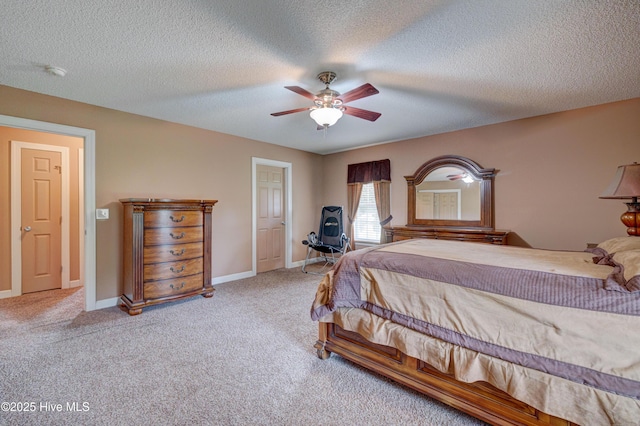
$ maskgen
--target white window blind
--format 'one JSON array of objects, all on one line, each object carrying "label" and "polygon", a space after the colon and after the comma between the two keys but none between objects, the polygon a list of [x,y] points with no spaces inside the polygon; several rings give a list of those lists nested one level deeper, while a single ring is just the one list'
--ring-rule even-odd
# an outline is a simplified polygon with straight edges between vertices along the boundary
[{"label": "white window blind", "polygon": [[375,196],[374,192],[373,183],[363,184],[361,197],[354,225],[354,236],[356,241],[370,242],[374,242],[378,243],[380,241],[381,231],[375,200]]}]

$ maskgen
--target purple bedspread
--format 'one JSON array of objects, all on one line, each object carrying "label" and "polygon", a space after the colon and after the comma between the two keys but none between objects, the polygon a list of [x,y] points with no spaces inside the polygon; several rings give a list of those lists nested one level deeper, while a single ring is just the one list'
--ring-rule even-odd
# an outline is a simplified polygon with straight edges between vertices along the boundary
[{"label": "purple bedspread", "polygon": [[[419,291],[428,291],[430,281],[531,302],[582,310],[586,316],[590,313],[605,313],[620,316],[622,324],[637,323],[640,316],[640,294],[605,290],[606,279],[550,273],[540,271],[488,265],[419,255],[382,251],[378,249],[367,249],[351,252],[341,258],[332,271],[330,295],[325,304],[312,306],[311,318],[317,320],[341,307],[361,308],[381,317],[430,336],[526,367],[531,368],[631,398],[640,399],[640,383],[637,372],[640,365],[628,366],[635,372],[627,377],[572,363],[480,340],[457,330],[436,325],[428,317],[420,319],[364,300],[361,294],[363,271],[372,270],[390,271],[401,275],[420,278],[423,288]],[[637,328],[628,333],[640,333]],[[546,345],[544,341],[536,345]],[[381,286],[385,283],[374,283]]]}]

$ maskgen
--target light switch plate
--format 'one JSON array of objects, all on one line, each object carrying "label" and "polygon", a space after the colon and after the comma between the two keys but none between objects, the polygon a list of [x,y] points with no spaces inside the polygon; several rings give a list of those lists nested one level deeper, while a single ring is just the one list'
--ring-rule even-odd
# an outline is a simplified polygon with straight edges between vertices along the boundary
[{"label": "light switch plate", "polygon": [[109,219],[109,209],[96,209],[96,219],[99,220],[104,220]]}]

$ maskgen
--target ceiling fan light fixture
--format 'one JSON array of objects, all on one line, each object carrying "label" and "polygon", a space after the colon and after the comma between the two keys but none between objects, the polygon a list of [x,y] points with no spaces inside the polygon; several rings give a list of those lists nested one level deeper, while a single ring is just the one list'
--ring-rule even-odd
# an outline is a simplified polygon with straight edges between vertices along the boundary
[{"label": "ceiling fan light fixture", "polygon": [[310,108],[298,108],[281,112],[271,113],[272,116],[279,116],[311,110],[311,118],[317,123],[319,131],[333,125],[345,114],[373,122],[377,120],[381,115],[380,113],[352,107],[345,107],[344,104],[379,93],[377,89],[370,84],[366,83],[343,94],[331,89],[329,85],[335,78],[335,73],[327,71],[319,74],[318,78],[324,83],[326,88],[314,94],[303,88],[298,86],[285,86],[285,88],[293,92],[313,101],[314,106]]},{"label": "ceiling fan light fixture", "polygon": [[316,122],[318,126],[328,127],[333,125],[342,117],[343,113],[340,109],[328,107],[324,107],[322,108],[317,108],[312,110],[310,114],[311,118]]}]

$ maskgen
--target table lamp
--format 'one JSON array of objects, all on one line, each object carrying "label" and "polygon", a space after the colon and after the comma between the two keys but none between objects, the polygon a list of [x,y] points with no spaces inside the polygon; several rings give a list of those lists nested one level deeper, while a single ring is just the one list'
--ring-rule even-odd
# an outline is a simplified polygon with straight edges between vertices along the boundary
[{"label": "table lamp", "polygon": [[627,227],[627,233],[632,236],[640,236],[640,203],[637,201],[640,196],[640,164],[636,162],[632,164],[619,166],[612,182],[602,194],[599,198],[606,199],[630,199],[633,201],[626,203],[629,209],[621,215],[621,220]]}]

